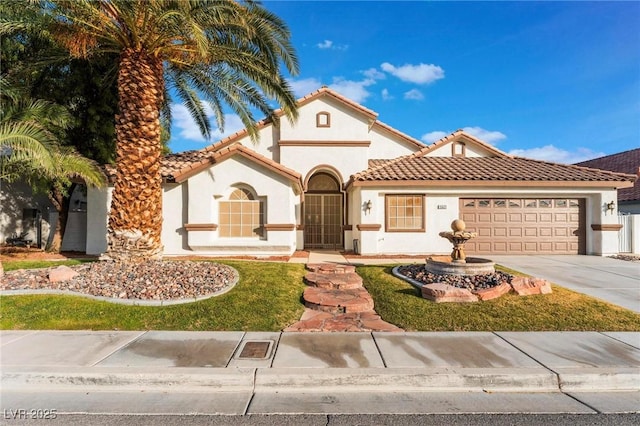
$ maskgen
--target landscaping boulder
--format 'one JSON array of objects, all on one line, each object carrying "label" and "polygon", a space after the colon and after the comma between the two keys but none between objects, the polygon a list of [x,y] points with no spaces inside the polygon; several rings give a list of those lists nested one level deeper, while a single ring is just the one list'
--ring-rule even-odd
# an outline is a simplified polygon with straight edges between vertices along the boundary
[{"label": "landscaping boulder", "polygon": [[478,301],[478,297],[466,289],[460,288],[443,283],[433,283],[422,286],[422,297],[426,299],[431,300],[437,303],[446,302],[474,302]]},{"label": "landscaping boulder", "polygon": [[550,294],[552,291],[550,283],[544,279],[532,277],[513,277],[511,282],[511,286],[518,295],[523,296],[527,295],[546,294]]},{"label": "landscaping boulder", "polygon": [[62,265],[57,267],[50,270],[49,275],[49,282],[53,283],[58,282],[69,280],[80,274],[67,266]]},{"label": "landscaping boulder", "polygon": [[505,294],[511,291],[512,287],[506,282],[502,282],[502,283],[496,286],[488,288],[474,290],[473,294],[477,295],[480,300],[484,301],[494,299],[500,297]]}]

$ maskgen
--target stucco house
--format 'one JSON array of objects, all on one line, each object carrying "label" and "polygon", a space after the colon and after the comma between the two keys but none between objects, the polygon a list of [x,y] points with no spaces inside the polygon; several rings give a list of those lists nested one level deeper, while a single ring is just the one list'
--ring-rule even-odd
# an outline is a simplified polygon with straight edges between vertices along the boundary
[{"label": "stucco house", "polygon": [[[634,174],[640,177],[640,148],[634,149],[578,163],[575,165],[623,173]],[[633,186],[619,190],[617,200],[620,213],[633,214],[640,214],[640,180],[637,180]]]},{"label": "stucco house", "polygon": [[[617,189],[633,187],[635,176],[514,157],[462,131],[457,131],[428,146],[378,120],[375,112],[325,87],[299,99],[299,118],[295,126],[284,120],[259,122],[259,143],[253,144],[244,130],[201,150],[167,155],[163,161],[163,243],[165,256],[184,255],[291,255],[295,250],[308,249],[353,250],[362,254],[434,254],[451,252],[450,242],[438,236],[457,218],[465,219],[468,229],[480,234],[466,246],[469,254],[523,253],[572,253],[602,255],[617,253],[618,241],[616,210],[608,210],[608,203],[617,198]],[[112,187],[87,191],[87,254],[99,254],[106,250],[107,215]]]}]

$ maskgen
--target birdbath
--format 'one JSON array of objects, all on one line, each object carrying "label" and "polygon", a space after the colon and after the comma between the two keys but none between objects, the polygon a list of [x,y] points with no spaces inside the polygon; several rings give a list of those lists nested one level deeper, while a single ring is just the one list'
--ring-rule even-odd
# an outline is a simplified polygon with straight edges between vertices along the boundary
[{"label": "birdbath", "polygon": [[451,254],[452,262],[457,263],[466,263],[466,256],[464,252],[464,245],[469,239],[477,237],[477,233],[473,232],[465,232],[466,225],[464,221],[460,219],[456,219],[451,224],[452,231],[442,232],[439,233],[440,236],[449,240],[453,245],[453,250]]}]

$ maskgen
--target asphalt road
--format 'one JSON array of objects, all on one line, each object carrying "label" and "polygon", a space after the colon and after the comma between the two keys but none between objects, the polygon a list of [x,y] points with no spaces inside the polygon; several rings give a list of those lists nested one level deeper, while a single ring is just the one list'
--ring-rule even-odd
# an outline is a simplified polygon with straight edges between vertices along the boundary
[{"label": "asphalt road", "polygon": [[492,415],[488,414],[418,415],[259,415],[233,416],[183,415],[173,416],[151,415],[60,415],[54,420],[4,420],[3,424],[31,426],[35,425],[104,426],[122,426],[126,425],[147,426],[171,426],[175,425],[188,426],[210,425],[217,426],[361,426],[369,425],[384,426],[444,425],[449,426],[467,425],[474,426],[508,426],[518,425],[535,426],[579,426],[583,425],[622,426],[635,426],[640,424],[640,414],[545,414],[502,414]]}]

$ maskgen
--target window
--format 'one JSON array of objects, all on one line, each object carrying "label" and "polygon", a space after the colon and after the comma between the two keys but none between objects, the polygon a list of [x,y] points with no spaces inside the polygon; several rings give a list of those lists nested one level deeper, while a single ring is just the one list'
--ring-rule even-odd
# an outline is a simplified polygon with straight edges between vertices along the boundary
[{"label": "window", "polygon": [[461,142],[453,142],[452,147],[452,156],[455,157],[465,157],[466,153],[466,147],[465,143]]},{"label": "window", "polygon": [[421,195],[388,195],[385,197],[386,211],[386,230],[390,232],[417,232],[424,231],[424,197]]},{"label": "window", "polygon": [[330,114],[327,112],[319,112],[316,116],[316,126],[319,127],[330,127]]},{"label": "window", "polygon": [[254,199],[253,195],[247,189],[236,189],[231,194],[228,201],[221,201],[219,205],[220,209],[219,233],[220,237],[240,238],[261,237],[263,232],[263,207],[261,202]]}]

